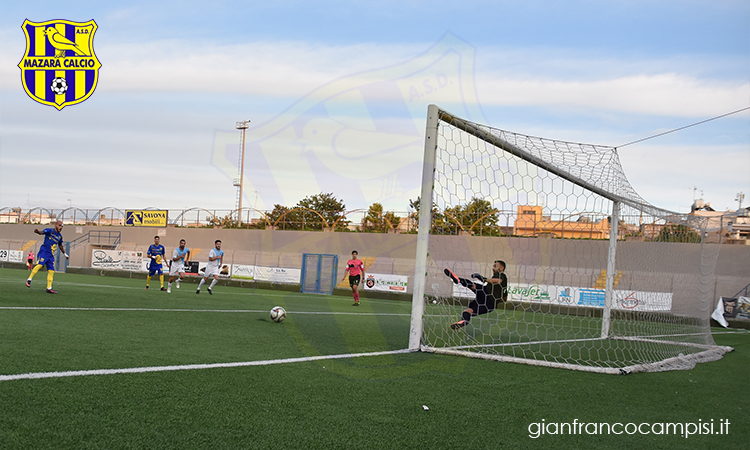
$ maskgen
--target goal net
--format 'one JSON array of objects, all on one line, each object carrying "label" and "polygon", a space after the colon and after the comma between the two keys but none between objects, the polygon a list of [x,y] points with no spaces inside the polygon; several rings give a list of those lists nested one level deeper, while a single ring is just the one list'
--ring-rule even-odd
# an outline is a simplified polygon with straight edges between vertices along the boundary
[{"label": "goal net", "polygon": [[[607,373],[625,373],[692,368],[697,362],[716,360],[732,348],[716,346],[710,333],[714,272],[720,246],[709,242],[716,233],[703,218],[675,213],[650,205],[636,193],[623,172],[616,148],[560,141],[518,134],[463,120],[431,104],[428,114],[423,180],[418,212],[419,228],[409,348],[423,351]],[[507,279],[507,301],[491,281],[472,277],[475,272],[493,280],[493,263],[503,260]],[[461,279],[457,284],[445,269]]]}]

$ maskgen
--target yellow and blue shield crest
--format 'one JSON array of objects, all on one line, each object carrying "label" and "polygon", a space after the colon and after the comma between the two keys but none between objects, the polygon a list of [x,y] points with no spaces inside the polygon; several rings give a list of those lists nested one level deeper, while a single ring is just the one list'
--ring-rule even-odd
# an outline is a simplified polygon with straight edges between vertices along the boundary
[{"label": "yellow and blue shield crest", "polygon": [[101,65],[94,52],[93,39],[98,26],[93,20],[86,22],[74,22],[66,20],[52,20],[44,22],[32,22],[26,19],[22,26],[26,39],[26,51],[18,66],[21,70],[22,85],[27,94],[34,100],[43,104],[53,106],[59,110],[67,106],[80,103],[89,98],[97,86],[99,70]]}]

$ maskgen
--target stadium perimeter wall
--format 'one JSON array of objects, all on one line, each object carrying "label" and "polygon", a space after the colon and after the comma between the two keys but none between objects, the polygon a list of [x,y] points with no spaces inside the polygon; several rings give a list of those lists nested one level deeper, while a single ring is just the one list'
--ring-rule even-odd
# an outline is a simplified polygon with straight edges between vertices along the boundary
[{"label": "stadium perimeter wall", "polygon": [[[339,255],[338,276],[343,276],[344,268],[352,250],[356,249],[367,264],[369,273],[408,275],[411,288],[414,271],[414,257],[416,249],[416,235],[370,233],[194,228],[103,227],[69,225],[63,231],[64,241],[70,242],[92,231],[113,231],[121,233],[120,250],[145,251],[158,234],[169,255],[182,238],[192,251],[191,260],[205,261],[216,239],[222,240],[226,263],[291,268],[302,268],[302,253],[323,253]],[[507,273],[511,282],[522,283],[592,287],[601,273],[601,262],[606,260],[608,241],[539,238],[462,236],[431,236],[431,256],[438,268],[449,267],[459,273],[488,272],[493,259],[503,259],[508,265]],[[641,287],[652,278],[655,286],[662,285],[662,278],[669,277],[677,281],[677,292],[682,279],[694,276],[685,267],[685,274],[675,261],[694,261],[700,254],[701,244],[619,242],[617,253],[617,269],[623,272],[618,286],[626,289],[636,279]],[[719,249],[712,298],[733,296],[750,282],[750,245],[721,245]],[[37,252],[42,242],[33,230],[51,225],[0,224],[0,249],[20,250]],[[90,267],[92,250],[100,247],[95,240],[71,251],[70,267]],[[652,268],[654,261],[663,268],[662,272],[646,271],[642,268],[647,261]],[[437,289],[448,292],[451,284],[446,277]]]}]

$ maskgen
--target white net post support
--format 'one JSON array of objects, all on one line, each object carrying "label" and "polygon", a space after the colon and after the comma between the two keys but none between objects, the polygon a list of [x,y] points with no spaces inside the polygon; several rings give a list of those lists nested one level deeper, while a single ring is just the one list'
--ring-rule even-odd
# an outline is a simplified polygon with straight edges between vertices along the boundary
[{"label": "white net post support", "polygon": [[[695,216],[683,215],[650,205],[629,185],[614,147],[560,141],[514,133],[467,121],[430,104],[427,119],[409,345],[408,349],[585,371],[615,374],[692,368],[697,362],[716,360],[732,348],[716,346],[710,332],[711,289],[719,246],[705,241],[708,222]],[[484,288],[470,279],[470,274],[492,275],[490,268],[496,259],[504,259],[510,287],[507,301],[491,302],[494,308],[474,312],[463,326],[458,323]],[[449,269],[462,280],[446,277],[444,269]]]},{"label": "white net post support", "polygon": [[437,145],[438,117],[439,109],[434,105],[429,105],[428,110],[424,151],[423,170],[417,242],[410,332],[408,349],[415,350],[420,349],[420,342],[423,332],[423,325],[422,318],[424,313],[425,299],[425,293],[429,239],[432,217],[432,207],[433,185],[435,165],[435,157]]},{"label": "white net post support", "polygon": [[607,263],[605,298],[604,308],[602,314],[602,327],[601,338],[605,339],[609,336],[613,295],[614,279],[616,256],[617,242],[619,230],[619,218],[620,202],[614,200],[612,209],[610,234]]}]

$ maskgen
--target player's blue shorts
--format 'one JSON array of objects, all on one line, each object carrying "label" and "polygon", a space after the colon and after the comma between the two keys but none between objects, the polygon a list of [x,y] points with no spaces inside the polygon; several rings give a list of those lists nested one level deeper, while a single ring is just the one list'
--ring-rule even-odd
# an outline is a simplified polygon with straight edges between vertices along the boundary
[{"label": "player's blue shorts", "polygon": [[38,255],[37,264],[40,264],[46,267],[47,270],[55,271],[54,260],[54,256],[49,252],[44,251],[40,251]]},{"label": "player's blue shorts", "polygon": [[149,276],[153,276],[157,273],[160,275],[164,274],[163,273],[162,264],[151,264],[149,267]]}]

